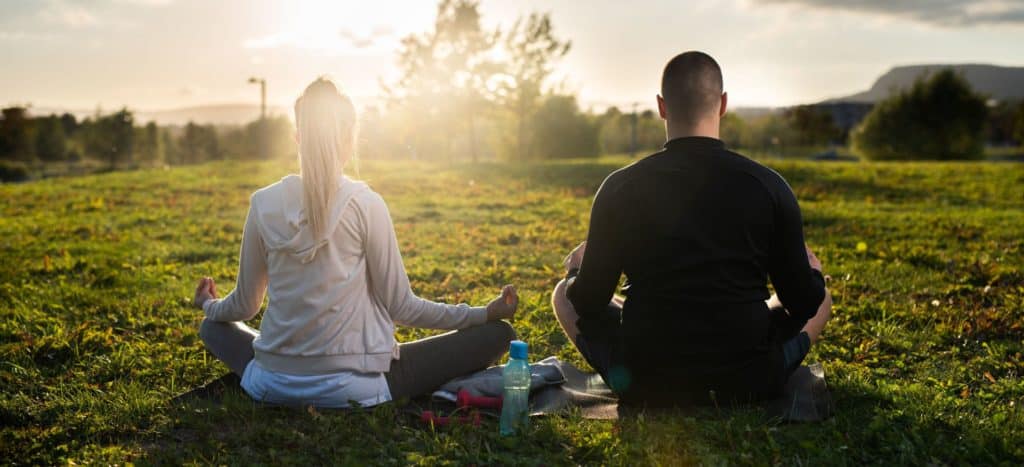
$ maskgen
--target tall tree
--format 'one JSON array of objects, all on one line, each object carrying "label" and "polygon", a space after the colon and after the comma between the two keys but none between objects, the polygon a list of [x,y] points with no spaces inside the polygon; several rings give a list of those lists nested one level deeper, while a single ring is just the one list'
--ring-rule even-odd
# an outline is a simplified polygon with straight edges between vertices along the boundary
[{"label": "tall tree", "polygon": [[2,109],[2,119],[0,119],[0,159],[28,161],[34,158],[31,122],[29,118],[25,107],[9,107]]},{"label": "tall tree", "polygon": [[67,149],[67,143],[64,128],[59,117],[53,115],[34,119],[35,134],[34,143],[36,155],[42,160],[48,162],[60,161],[66,159]]},{"label": "tall tree", "polygon": [[164,161],[168,164],[175,164],[177,165],[184,164],[184,158],[174,134],[170,128],[165,127],[160,129],[159,136],[164,155]]},{"label": "tall tree", "polygon": [[159,129],[155,122],[150,121],[143,127],[137,128],[136,142],[137,150],[139,159],[148,163],[157,163],[162,162],[164,157],[163,150],[163,143]]},{"label": "tall tree", "polygon": [[183,163],[193,164],[213,160],[221,159],[223,155],[220,148],[219,138],[213,125],[199,125],[190,121],[186,125],[179,141],[178,146],[181,158]]},{"label": "tall tree", "polygon": [[88,133],[85,139],[85,149],[88,154],[99,159],[107,161],[110,169],[115,169],[119,163],[131,160],[134,148],[134,115],[128,110],[124,107],[120,111],[104,116],[98,112],[92,120],[87,119],[82,125],[88,127]]},{"label": "tall tree", "polygon": [[79,124],[76,118],[73,114],[68,113],[64,113],[59,117],[65,136],[69,138],[73,137],[79,126]]},{"label": "tall tree", "polygon": [[134,145],[134,115],[124,107],[119,111],[106,117],[110,139],[107,159],[108,159],[111,168],[115,168],[117,163],[131,160],[133,155]]},{"label": "tall tree", "polygon": [[503,104],[513,117],[513,125],[515,133],[515,157],[520,160],[527,157],[526,151],[529,145],[527,132],[529,128],[527,121],[538,107],[545,83],[552,72],[552,63],[567,54],[571,47],[571,41],[555,38],[549,13],[532,13],[527,17],[518,19],[504,37],[504,45],[508,54],[507,75],[503,88]]},{"label": "tall tree", "polygon": [[498,70],[489,54],[493,50],[500,32],[485,29],[480,22],[479,2],[475,0],[443,0],[439,3],[433,30],[423,34],[414,34],[403,38],[398,60],[401,76],[394,85],[384,87],[392,108],[406,114],[411,126],[410,142],[418,151],[431,143],[431,139],[440,137],[442,150],[449,159],[453,156],[455,136],[449,127],[461,125],[465,128],[471,157],[476,161],[477,155],[476,121],[480,111],[489,102],[487,85]]}]

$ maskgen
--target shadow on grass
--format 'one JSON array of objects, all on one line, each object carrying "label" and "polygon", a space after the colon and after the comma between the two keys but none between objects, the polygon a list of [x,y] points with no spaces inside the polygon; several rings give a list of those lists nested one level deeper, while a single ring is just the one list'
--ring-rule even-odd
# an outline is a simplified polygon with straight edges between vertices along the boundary
[{"label": "shadow on grass", "polygon": [[[968,416],[945,413],[925,401],[897,400],[895,395],[886,395],[886,390],[862,387],[835,389],[838,415],[833,423],[827,424],[814,431],[801,430],[795,434],[802,438],[791,440],[799,444],[814,444],[823,462],[856,464],[896,462],[903,464],[971,464],[996,465],[1020,457],[1010,440],[995,427],[980,430]],[[840,458],[828,458],[839,454]],[[961,423],[950,423],[951,419]]]},{"label": "shadow on grass", "polygon": [[[953,205],[966,205],[975,201],[961,194],[935,189],[932,185],[940,181],[924,178],[927,174],[914,172],[908,175],[901,172],[896,168],[867,171],[856,164],[848,164],[837,168],[823,177],[821,168],[812,164],[783,164],[776,168],[790,184],[800,200],[862,202],[866,200],[903,203],[912,202],[940,202]],[[465,164],[452,167],[460,173],[475,180],[501,179],[519,181],[532,188],[554,188],[567,190],[577,197],[592,197],[606,177],[613,172],[634,162],[633,160],[571,160],[515,165],[496,163]]]}]

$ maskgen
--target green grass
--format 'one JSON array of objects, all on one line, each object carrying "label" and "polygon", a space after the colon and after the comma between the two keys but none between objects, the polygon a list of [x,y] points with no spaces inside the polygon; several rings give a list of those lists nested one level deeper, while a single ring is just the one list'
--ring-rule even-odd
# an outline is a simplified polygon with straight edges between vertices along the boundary
[{"label": "green grass", "polygon": [[[197,277],[211,274],[227,292],[236,274],[236,259],[249,193],[295,169],[287,163],[219,163],[172,169],[128,172],[0,186],[0,460],[13,463],[113,463],[350,464],[469,463],[494,464],[863,464],[1019,464],[1024,462],[1024,356],[1024,260],[1022,256],[1024,166],[1013,164],[889,164],[771,162],[790,182],[802,203],[808,239],[833,277],[834,319],[808,360],[822,362],[837,405],[836,417],[819,424],[783,425],[754,409],[650,414],[614,422],[582,420],[577,413],[537,420],[525,437],[500,439],[493,421],[480,430],[425,428],[390,406],[346,413],[259,408],[237,392],[229,394],[223,404],[171,402],[172,397],[223,375],[227,369],[206,354],[196,334],[202,314],[187,306]],[[560,277],[560,258],[585,235],[591,197],[605,175],[628,161],[605,159],[538,164],[433,165],[417,163],[370,163],[361,173],[389,202],[415,292],[433,299],[481,304],[508,281],[520,285],[522,308],[514,323],[535,356],[552,355],[583,364],[556,326],[547,294]],[[427,332],[401,330],[402,340],[425,336]]]}]

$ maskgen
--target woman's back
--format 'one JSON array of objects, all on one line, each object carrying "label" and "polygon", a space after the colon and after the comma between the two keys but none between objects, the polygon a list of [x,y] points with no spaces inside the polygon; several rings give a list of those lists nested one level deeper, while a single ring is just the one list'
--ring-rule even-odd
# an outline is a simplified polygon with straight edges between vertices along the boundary
[{"label": "woman's back", "polygon": [[[327,79],[315,80],[295,103],[301,170],[253,194],[243,233],[236,287],[225,299],[217,299],[212,279],[204,278],[197,289],[195,302],[206,314],[200,333],[210,350],[243,377],[243,388],[256,399],[274,402],[310,402],[317,405],[346,406],[349,398],[371,404],[399,396],[417,395],[453,377],[483,366],[497,358],[513,332],[506,323],[475,326],[513,315],[518,301],[510,285],[486,308],[444,304],[422,299],[413,294],[403,265],[389,211],[382,198],[363,183],[344,178],[341,170],[354,156],[357,117],[351,102]],[[473,328],[471,332],[450,334],[400,346],[393,337],[395,324],[437,329]],[[259,333],[241,323],[258,315],[265,294],[270,296]],[[410,349],[410,357],[400,361],[400,347]],[[466,351],[474,348],[487,350],[481,354]]]}]

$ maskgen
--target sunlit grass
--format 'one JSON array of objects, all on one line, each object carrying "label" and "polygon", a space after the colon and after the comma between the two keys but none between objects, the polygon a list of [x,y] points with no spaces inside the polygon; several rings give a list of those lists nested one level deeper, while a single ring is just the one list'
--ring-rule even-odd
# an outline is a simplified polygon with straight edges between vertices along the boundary
[{"label": "sunlit grass", "polygon": [[[463,428],[431,430],[391,406],[343,414],[257,408],[240,393],[229,393],[222,404],[169,402],[172,397],[223,375],[227,368],[206,355],[196,333],[201,314],[187,306],[195,278],[211,274],[228,290],[236,272],[237,250],[249,194],[295,168],[293,163],[222,163],[183,168],[126,172],[0,187],[0,459],[28,463],[98,462],[299,463],[668,464],[691,463],[1018,463],[1024,460],[1024,423],[1018,406],[1023,402],[1024,285],[1021,234],[1024,229],[1024,167],[1008,164],[885,164],[770,162],[794,186],[804,210],[808,239],[834,278],[835,318],[808,360],[823,362],[837,405],[837,417],[816,425],[781,425],[755,410],[647,414],[616,422],[582,420],[578,414],[541,419],[523,439],[500,439],[495,422],[479,430]],[[520,285],[523,301],[515,326],[537,356],[554,355],[583,365],[552,319],[547,295],[561,274],[559,260],[585,233],[591,197],[605,175],[627,162],[624,158],[529,164],[447,165],[391,162],[363,164],[360,174],[388,200],[414,290],[429,299],[482,303],[508,281]],[[401,330],[403,340],[429,332]]]}]

